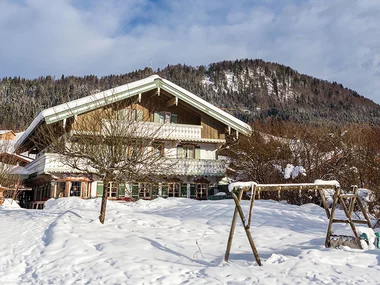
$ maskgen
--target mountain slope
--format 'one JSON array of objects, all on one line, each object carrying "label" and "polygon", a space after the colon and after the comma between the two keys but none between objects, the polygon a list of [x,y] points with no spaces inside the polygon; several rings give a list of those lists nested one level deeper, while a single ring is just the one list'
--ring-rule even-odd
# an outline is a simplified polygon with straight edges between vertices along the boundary
[{"label": "mountain slope", "polygon": [[352,90],[345,88],[336,82],[332,83],[299,73],[289,67],[274,63],[265,62],[261,60],[238,60],[236,61],[225,61],[211,64],[208,68],[195,68],[184,66],[169,66],[161,72],[163,76],[189,90],[220,107],[225,108],[236,116],[246,121],[268,117],[278,117],[285,120],[292,120],[304,122],[313,122],[324,120],[341,123],[363,122],[380,123],[380,106]]},{"label": "mountain slope", "polygon": [[281,119],[308,122],[329,121],[341,124],[356,122],[370,122],[376,124],[380,124],[380,106],[336,82],[332,83],[301,74],[291,68],[279,64],[266,62],[262,60],[247,60],[225,61],[211,64],[207,67],[194,67],[183,65],[168,66],[155,72],[150,67],[121,75],[110,75],[99,78],[93,75],[81,77],[71,76],[67,77],[63,76],[59,79],[49,76],[36,78],[32,80],[21,78],[3,78],[0,82],[0,128],[17,130],[24,129],[40,111],[46,108],[133,81],[156,73],[179,85],[247,122],[268,117],[277,117]]}]

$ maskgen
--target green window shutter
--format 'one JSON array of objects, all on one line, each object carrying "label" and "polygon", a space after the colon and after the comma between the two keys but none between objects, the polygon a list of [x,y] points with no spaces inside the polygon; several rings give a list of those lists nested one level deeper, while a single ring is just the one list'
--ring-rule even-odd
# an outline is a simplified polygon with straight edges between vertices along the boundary
[{"label": "green window shutter", "polygon": [[195,159],[200,159],[200,146],[195,146]]},{"label": "green window shutter", "polygon": [[191,184],[190,189],[190,198],[196,198],[196,184]]},{"label": "green window shutter", "polygon": [[154,121],[155,123],[159,123],[160,121],[160,113],[158,112],[154,112]]},{"label": "green window shutter", "polygon": [[152,188],[152,198],[154,199],[158,197],[158,193],[159,189],[158,185],[153,185]]},{"label": "green window shutter", "polygon": [[132,197],[136,199],[140,198],[139,197],[138,192],[138,184],[133,184],[132,187]]},{"label": "green window shutter", "polygon": [[176,113],[172,113],[171,116],[171,122],[176,124],[177,122],[178,124],[178,114]]},{"label": "green window shutter", "polygon": [[177,158],[184,158],[184,153],[183,146],[179,145],[181,146],[177,146]]},{"label": "green window shutter", "polygon": [[119,198],[124,197],[125,197],[125,188],[126,188],[124,183],[120,183],[119,186],[119,191],[118,195],[119,193]]},{"label": "green window shutter", "polygon": [[162,185],[162,196],[163,198],[167,198],[168,196],[168,186],[166,185]]},{"label": "green window shutter", "polygon": [[103,194],[104,184],[102,181],[98,181],[100,182],[97,182],[97,197],[102,197]]},{"label": "green window shutter", "polygon": [[137,110],[136,119],[136,121],[143,121],[143,110]]},{"label": "green window shutter", "polygon": [[118,120],[125,120],[126,116],[125,115],[125,109],[121,109],[123,110],[119,110],[117,113],[117,116]]},{"label": "green window shutter", "polygon": [[181,184],[181,195],[179,196],[183,197],[187,197],[187,184]]}]

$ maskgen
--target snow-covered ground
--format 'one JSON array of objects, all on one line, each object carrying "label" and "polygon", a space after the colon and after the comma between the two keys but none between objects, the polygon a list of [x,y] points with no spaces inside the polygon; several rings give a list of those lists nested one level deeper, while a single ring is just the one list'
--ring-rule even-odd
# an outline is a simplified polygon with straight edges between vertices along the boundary
[{"label": "snow-covered ground", "polygon": [[[100,203],[100,199],[82,200],[75,197],[49,201],[45,210],[26,210],[11,206],[0,208],[0,284],[277,284],[380,284],[380,250],[328,249],[323,246],[328,221],[323,209],[315,205],[294,206],[279,202],[259,200],[255,204],[252,229],[253,237],[264,265],[260,268],[254,260],[241,224],[237,225],[229,263],[223,262],[233,209],[233,200],[204,201],[176,198],[130,203],[120,203],[109,201],[105,226],[97,220]],[[243,201],[244,211],[248,209],[248,201]],[[338,210],[338,216],[343,214]]]}]

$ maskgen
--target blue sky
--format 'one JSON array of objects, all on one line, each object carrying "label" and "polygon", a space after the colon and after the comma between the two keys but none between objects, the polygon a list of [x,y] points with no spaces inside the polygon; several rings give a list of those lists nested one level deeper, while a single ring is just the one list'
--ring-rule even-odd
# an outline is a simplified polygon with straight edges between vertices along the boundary
[{"label": "blue sky", "polygon": [[259,58],[288,65],[300,72],[331,81],[337,81],[380,104],[380,0],[259,0],[255,1],[205,0],[182,1],[114,0],[103,1],[99,0],[0,0],[0,77],[17,76],[32,78],[44,75],[84,75],[89,74],[102,75],[124,73],[143,68],[152,62],[153,68],[162,68],[169,64],[206,65],[213,62],[246,58]]}]

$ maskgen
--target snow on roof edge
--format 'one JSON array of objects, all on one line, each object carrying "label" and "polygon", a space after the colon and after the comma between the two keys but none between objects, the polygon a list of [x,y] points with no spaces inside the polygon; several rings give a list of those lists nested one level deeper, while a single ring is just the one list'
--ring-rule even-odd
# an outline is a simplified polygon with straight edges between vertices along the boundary
[{"label": "snow on roof edge", "polygon": [[88,103],[93,102],[99,99],[111,96],[118,93],[137,87],[144,84],[154,82],[154,80],[161,77],[155,74],[143,79],[139,80],[116,87],[100,92],[93,94],[71,101],[55,106],[42,110],[32,122],[25,131],[15,144],[15,149],[17,149],[25,140],[44,118],[55,113],[60,112]]},{"label": "snow on roof edge", "polygon": [[15,144],[16,151],[37,126],[48,116],[74,108],[84,104],[96,101],[100,99],[108,97],[128,90],[134,88],[138,87],[142,85],[154,82],[154,80],[159,79],[168,85],[178,90],[188,96],[192,99],[197,101],[216,112],[232,121],[233,122],[241,126],[249,132],[253,129],[247,124],[226,112],[204,100],[198,96],[183,88],[173,83],[168,80],[163,78],[156,74],[155,74],[148,77],[100,92],[55,106],[46,109],[41,111],[28,127],[24,133],[17,140]]},{"label": "snow on roof edge", "polygon": [[245,123],[237,118],[226,112],[206,101],[198,96],[183,88],[182,87],[175,84],[166,79],[162,78],[161,79],[162,81],[174,88],[178,89],[185,94],[191,98],[195,100],[199,101],[206,106],[206,107],[211,109],[232,121],[242,126],[251,132],[252,130],[251,126]]}]

